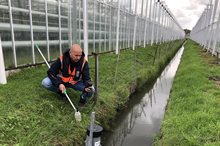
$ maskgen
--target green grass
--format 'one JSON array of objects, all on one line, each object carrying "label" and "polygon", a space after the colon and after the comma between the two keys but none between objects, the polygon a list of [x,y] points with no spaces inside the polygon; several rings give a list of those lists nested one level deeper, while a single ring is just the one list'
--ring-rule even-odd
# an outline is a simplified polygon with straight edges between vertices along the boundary
[{"label": "green grass", "polygon": [[175,78],[172,89],[171,96],[170,96],[165,115],[165,118],[162,124],[161,132],[155,141],[155,146],[203,146],[220,146],[220,105],[219,107],[220,99],[220,93],[219,86],[213,80],[209,80],[209,76],[220,76],[220,65],[209,64],[216,58],[211,57],[211,55],[202,51],[202,48],[197,44],[190,40],[187,41],[180,65]]},{"label": "green grass", "polygon": [[[86,134],[86,127],[90,122],[90,117],[91,111],[96,111],[96,122],[105,128],[109,128],[110,121],[115,118],[118,109],[121,109],[125,107],[130,95],[135,90],[139,89],[143,84],[152,82],[160,73],[178,49],[182,41],[175,41],[162,44],[159,46],[153,45],[155,46],[144,48],[138,48],[134,51],[129,49],[121,51],[119,56],[112,53],[104,54],[99,56],[99,95],[96,105],[91,101],[83,108],[80,111],[82,115],[82,122],[76,122],[74,118],[74,112],[70,104],[59,99],[59,96],[41,87],[41,81],[46,75],[47,68],[45,65],[26,69],[9,77],[7,85],[0,85],[0,145],[13,145],[17,144],[30,146],[31,145],[85,145],[83,144]],[[80,93],[69,89],[68,94],[76,106],[78,102]],[[94,58],[90,58],[89,61],[91,69],[91,76],[94,77]],[[156,48],[158,49],[156,56],[155,54]]]}]

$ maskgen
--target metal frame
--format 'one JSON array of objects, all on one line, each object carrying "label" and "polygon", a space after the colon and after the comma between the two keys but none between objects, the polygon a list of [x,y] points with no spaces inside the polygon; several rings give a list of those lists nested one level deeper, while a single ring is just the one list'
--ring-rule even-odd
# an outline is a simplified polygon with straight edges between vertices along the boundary
[{"label": "metal frame", "polygon": [[[17,64],[17,58],[16,49],[18,47],[30,47],[32,54],[32,64],[38,63],[35,58],[34,49],[34,43],[45,47],[47,51],[47,57],[48,61],[51,60],[51,55],[55,52],[50,50],[51,46],[59,46],[59,52],[61,55],[65,45],[71,47],[71,43],[78,43],[83,46],[86,56],[93,52],[115,51],[117,55],[120,52],[119,49],[132,47],[133,49],[137,46],[145,46],[150,43],[161,43],[166,41],[184,38],[184,32],[166,6],[155,0],[142,0],[139,4],[139,7],[136,0],[110,0],[106,1],[96,0],[89,0],[85,1],[77,0],[57,1],[39,0],[40,3],[44,3],[45,8],[38,8],[41,10],[36,10],[29,0],[29,8],[11,7],[11,0],[8,1],[8,6],[0,5],[0,9],[7,10],[10,17],[10,23],[2,23],[0,17],[0,31],[4,31],[11,34],[11,39],[2,41],[3,50],[5,49],[12,48],[14,64],[6,65],[6,68],[11,65],[15,68],[22,64]],[[15,40],[15,31],[26,32],[30,32],[30,41],[26,40]],[[46,40],[34,40],[35,37],[33,37],[35,32],[46,32]],[[28,24],[27,21],[17,14],[21,12],[30,15]],[[45,22],[39,21],[35,18],[37,14],[41,19],[44,18]],[[12,22],[18,18],[25,23]],[[87,19],[92,15],[93,19]],[[85,6],[88,2],[87,9],[85,9]],[[92,29],[87,26],[93,25]],[[133,3],[137,3],[136,4],[134,9]],[[140,12],[137,7],[137,5],[140,9]],[[13,17],[15,13],[17,16]],[[84,37],[81,38],[82,33]],[[27,62],[28,65],[31,62]]]},{"label": "metal frame", "polygon": [[213,0],[215,1],[210,1],[209,5],[208,3],[207,5],[203,12],[201,16],[194,27],[193,28],[190,35],[191,39],[192,39],[197,42],[203,46],[203,48],[212,53],[212,55],[216,55],[220,53],[220,45],[219,47],[220,41],[219,35],[218,33],[220,30],[219,26],[220,22],[220,11],[218,7],[219,0]]}]

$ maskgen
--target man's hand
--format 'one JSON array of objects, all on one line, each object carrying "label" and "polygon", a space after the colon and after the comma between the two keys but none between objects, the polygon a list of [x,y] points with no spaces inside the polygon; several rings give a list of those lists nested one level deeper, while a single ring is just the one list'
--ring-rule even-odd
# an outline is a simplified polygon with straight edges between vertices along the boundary
[{"label": "man's hand", "polygon": [[64,85],[65,84],[61,84],[59,85],[59,89],[63,94],[66,89]]},{"label": "man's hand", "polygon": [[91,92],[91,91],[90,87],[86,87],[88,88],[85,88],[86,93],[87,92]]},{"label": "man's hand", "polygon": [[89,87],[86,87],[85,90],[87,92],[93,92],[94,94],[95,90],[95,89],[93,85]]}]

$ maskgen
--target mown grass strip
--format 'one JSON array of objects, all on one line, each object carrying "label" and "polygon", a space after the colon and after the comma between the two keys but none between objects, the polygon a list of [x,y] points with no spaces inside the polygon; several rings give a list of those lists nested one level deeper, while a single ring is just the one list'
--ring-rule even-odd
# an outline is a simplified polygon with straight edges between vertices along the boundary
[{"label": "mown grass strip", "polygon": [[215,60],[210,54],[203,50],[200,46],[191,40],[187,41],[180,65],[175,78],[172,89],[171,96],[170,96],[160,134],[155,141],[155,146],[171,146],[175,145],[182,146],[195,146],[193,145],[202,146],[219,146],[220,144],[220,101],[220,88],[218,84],[214,81],[209,79],[212,76],[220,76],[220,68],[219,64],[211,64]]},{"label": "mown grass strip", "polygon": [[[134,51],[129,49],[121,51],[119,57],[113,53],[105,54],[99,56],[99,79],[100,83],[99,90],[99,97],[95,106],[91,101],[80,111],[82,115],[82,122],[76,122],[74,118],[74,112],[70,104],[59,99],[59,96],[54,93],[48,91],[41,87],[41,81],[46,76],[47,66],[42,66],[26,69],[8,78],[8,85],[0,85],[0,144],[15,145],[13,144],[28,145],[83,145],[86,134],[86,127],[90,122],[90,115],[91,111],[96,111],[96,122],[100,124],[105,128],[108,128],[110,121],[117,115],[117,109],[120,109],[124,107],[129,99],[129,95],[136,89],[140,88],[145,82],[150,82],[157,77],[181,45],[182,41],[175,41],[162,44],[158,46],[149,46],[146,48],[138,48]],[[76,106],[78,102],[80,93],[69,89],[68,94]],[[94,58],[90,58],[89,63],[90,63],[92,78],[94,75]],[[159,53],[155,54],[156,47],[158,47]]]}]

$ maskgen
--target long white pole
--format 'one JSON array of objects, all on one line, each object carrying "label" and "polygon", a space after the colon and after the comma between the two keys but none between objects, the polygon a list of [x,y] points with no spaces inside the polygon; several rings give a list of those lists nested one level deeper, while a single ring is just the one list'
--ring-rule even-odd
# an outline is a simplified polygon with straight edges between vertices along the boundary
[{"label": "long white pole", "polygon": [[87,13],[87,0],[83,0],[83,28],[84,36],[83,34],[84,38],[84,51],[86,60],[88,60],[88,20],[87,16],[88,18]]},{"label": "long white pole", "polygon": [[120,53],[119,52],[119,36],[120,22],[120,0],[118,0],[118,4],[117,15],[117,24],[116,37],[116,54]]},{"label": "long white pole", "polygon": [[134,25],[133,40],[133,44],[132,49],[135,50],[136,40],[136,35],[137,21],[137,6],[138,2],[136,0],[135,7],[135,12],[134,17],[135,19],[134,22],[135,20]]},{"label": "long white pole", "polygon": [[2,48],[1,37],[0,38],[0,84],[6,84],[7,83],[5,71],[4,59],[3,54]]}]

